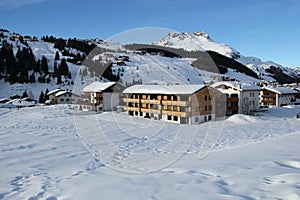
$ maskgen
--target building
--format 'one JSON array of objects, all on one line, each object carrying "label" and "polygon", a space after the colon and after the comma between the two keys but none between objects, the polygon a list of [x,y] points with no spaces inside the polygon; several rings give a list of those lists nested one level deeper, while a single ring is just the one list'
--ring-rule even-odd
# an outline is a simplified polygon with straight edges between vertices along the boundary
[{"label": "building", "polygon": [[100,82],[96,81],[91,84],[85,87],[83,90],[84,95],[83,96],[83,101],[81,104],[79,109],[83,110],[94,111],[109,111],[115,109],[116,106],[120,104],[121,93],[125,88],[126,87],[121,84],[116,82]]},{"label": "building", "polygon": [[234,82],[225,81],[221,82],[218,82],[211,85],[213,87],[217,89],[223,93],[224,94],[226,94],[226,100],[227,104],[226,109],[226,115],[231,116],[229,115],[238,114],[245,114],[252,115],[252,114],[259,109],[260,92],[262,88],[253,84],[241,84],[238,82]]},{"label": "building", "polygon": [[65,91],[61,90],[63,91],[60,91],[55,94],[55,98],[50,101],[54,104],[78,104],[81,100],[81,96],[73,93],[71,92]]},{"label": "building", "polygon": [[262,91],[261,92],[261,97],[260,101],[262,106],[278,106],[276,107],[288,105],[293,105],[296,100],[296,96],[298,93],[297,91],[284,87],[264,87]]},{"label": "building", "polygon": [[63,90],[60,89],[57,89],[53,90],[47,93],[47,94],[49,98],[49,100],[51,100],[55,98],[55,95],[59,92]]},{"label": "building", "polygon": [[[151,118],[155,120],[160,120],[183,124],[198,124],[206,121],[215,120],[216,117],[222,116],[222,110],[224,111],[225,107],[222,108],[222,104],[218,104],[222,94],[218,91],[205,85],[134,85],[124,90],[125,97],[124,101],[126,104],[124,108],[130,116],[138,116],[146,118]],[[225,113],[223,111],[223,117]]]}]

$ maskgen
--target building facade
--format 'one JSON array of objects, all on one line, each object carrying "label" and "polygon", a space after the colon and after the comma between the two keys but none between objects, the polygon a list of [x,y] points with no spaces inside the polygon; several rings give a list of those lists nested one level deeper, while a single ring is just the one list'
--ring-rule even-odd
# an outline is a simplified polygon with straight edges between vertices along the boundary
[{"label": "building facade", "polygon": [[81,96],[73,93],[72,92],[64,91],[58,91],[60,92],[56,93],[55,97],[52,101],[52,103],[57,104],[78,104],[81,100]]},{"label": "building facade", "polygon": [[87,86],[83,89],[83,100],[80,105],[79,109],[83,110],[92,111],[108,111],[113,110],[116,106],[120,104],[121,92],[126,88],[122,85],[116,82],[99,82],[97,81]]},{"label": "building facade", "polygon": [[217,104],[217,101],[222,97],[221,93],[214,89],[204,85],[134,85],[124,90],[125,97],[124,102],[126,103],[125,108],[129,115],[134,116],[138,116],[146,118],[151,118],[155,120],[161,120],[175,123],[186,124],[198,124],[206,121],[215,120],[216,117],[222,116],[222,104]]},{"label": "building facade", "polygon": [[251,84],[242,85],[242,84],[235,82],[224,81],[222,82],[218,82],[212,85],[212,86],[220,91],[224,94],[226,95],[226,115],[231,116],[229,115],[238,114],[245,114],[250,115],[257,111],[259,107],[260,96],[260,92],[262,89],[261,87]]},{"label": "building facade", "polygon": [[293,105],[296,100],[297,92],[297,91],[284,87],[264,87],[262,91],[261,92],[260,99],[262,107],[263,106],[270,106],[268,107],[276,106],[276,107],[289,105]]}]

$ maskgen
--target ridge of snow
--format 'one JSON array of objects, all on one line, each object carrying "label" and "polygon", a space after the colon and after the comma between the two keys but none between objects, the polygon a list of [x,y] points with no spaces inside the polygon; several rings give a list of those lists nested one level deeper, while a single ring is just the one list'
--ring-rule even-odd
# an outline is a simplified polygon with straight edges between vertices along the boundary
[{"label": "ridge of snow", "polygon": [[207,33],[200,31],[193,33],[186,32],[178,33],[172,32],[167,35],[167,36],[156,42],[153,42],[154,45],[156,45],[175,48],[180,48],[184,49],[188,51],[214,51],[228,57],[233,57],[240,54],[236,50],[232,48],[227,45],[218,43],[213,41],[209,36]]}]

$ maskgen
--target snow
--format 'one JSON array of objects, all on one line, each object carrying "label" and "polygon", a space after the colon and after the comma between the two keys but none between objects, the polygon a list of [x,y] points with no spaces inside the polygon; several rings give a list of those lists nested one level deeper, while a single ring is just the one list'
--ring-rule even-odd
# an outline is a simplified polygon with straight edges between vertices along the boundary
[{"label": "snow", "polygon": [[255,91],[259,90],[258,91],[262,90],[262,88],[252,83],[241,83],[230,81],[219,81],[221,82],[217,82],[211,85],[213,87],[218,87],[224,85],[228,86],[237,90],[246,91]]},{"label": "snow", "polygon": [[83,88],[83,92],[99,92],[103,91],[112,86],[116,84],[116,82],[102,82],[96,81],[87,86]]},{"label": "snow", "polygon": [[[300,108],[295,106],[269,109],[267,113],[258,117],[238,115],[229,118],[224,121],[218,121],[195,125],[180,125],[128,116],[123,113],[110,113],[94,114],[70,109],[71,105],[58,105],[16,109],[0,109],[0,199],[45,199],[49,200],[70,199],[143,199],[221,199],[300,199],[299,185],[300,171],[299,143],[300,137],[300,123],[294,116],[300,112]],[[206,134],[208,130],[216,128],[220,129],[222,133],[212,152],[203,159],[197,158]]]},{"label": "snow", "polygon": [[274,88],[270,87],[266,87],[263,89],[266,89],[273,92],[280,94],[297,94],[298,92],[294,90],[284,87],[272,87]]},{"label": "snow", "polygon": [[232,57],[235,53],[235,55],[240,55],[237,51],[230,47],[224,44],[220,44],[215,42],[209,38],[209,36],[205,33],[201,32],[191,33],[186,32],[180,33],[173,33],[171,32],[164,38],[157,42],[152,43],[156,45],[163,46],[177,48],[182,48],[189,51],[198,51],[196,50],[205,51],[214,51],[219,53],[228,57]]},{"label": "snow", "polygon": [[192,94],[204,88],[206,86],[204,85],[134,85],[124,90],[123,93],[132,93],[151,94]]}]

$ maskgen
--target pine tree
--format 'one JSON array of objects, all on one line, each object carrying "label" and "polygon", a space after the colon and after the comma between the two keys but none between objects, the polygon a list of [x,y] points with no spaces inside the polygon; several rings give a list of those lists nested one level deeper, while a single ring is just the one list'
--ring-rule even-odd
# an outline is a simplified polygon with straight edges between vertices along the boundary
[{"label": "pine tree", "polygon": [[54,61],[54,69],[53,76],[56,77],[60,75],[59,70],[57,66],[57,61]]},{"label": "pine tree", "polygon": [[27,91],[25,90],[22,95],[22,98],[24,98],[28,97]]},{"label": "pine tree", "polygon": [[67,64],[66,59],[63,58],[61,61],[60,65],[59,66],[59,71],[61,75],[63,75],[68,76],[69,74],[69,69]]},{"label": "pine tree", "polygon": [[60,60],[59,52],[57,51],[56,50],[55,59],[56,60]]},{"label": "pine tree", "polygon": [[44,56],[42,56],[41,65],[41,71],[47,74],[48,72],[48,62],[46,57]]},{"label": "pine tree", "polygon": [[49,95],[48,94],[49,92],[48,87],[45,92],[45,96],[44,94],[46,100],[49,100]]},{"label": "pine tree", "polygon": [[41,62],[39,58],[37,62],[34,66],[33,71],[36,72],[41,72]]},{"label": "pine tree", "polygon": [[59,75],[57,78],[57,80],[56,84],[58,85],[62,84],[61,76]]},{"label": "pine tree", "polygon": [[43,91],[41,91],[39,98],[39,103],[45,103],[45,97]]}]

